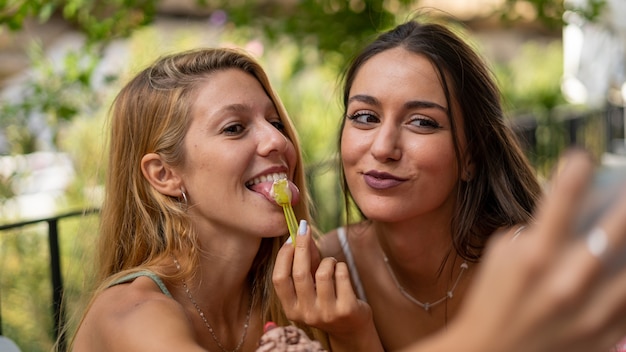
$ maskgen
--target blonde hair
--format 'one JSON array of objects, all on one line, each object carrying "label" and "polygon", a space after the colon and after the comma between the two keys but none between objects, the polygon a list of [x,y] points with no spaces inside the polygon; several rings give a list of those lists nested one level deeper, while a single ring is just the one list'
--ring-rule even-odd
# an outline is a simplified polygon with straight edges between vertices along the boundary
[{"label": "blonde hair", "polygon": [[[91,300],[114,281],[131,272],[150,270],[167,281],[192,276],[198,263],[197,236],[192,227],[180,199],[162,194],[154,189],[141,173],[141,158],[148,153],[157,153],[170,166],[184,165],[185,160],[183,141],[191,121],[191,111],[199,84],[210,81],[209,74],[228,69],[238,69],[250,74],[258,80],[273,103],[285,127],[285,133],[295,146],[297,159],[294,181],[300,191],[301,201],[293,208],[297,218],[311,222],[309,207],[310,197],[306,185],[303,161],[296,131],[280,99],[274,91],[264,70],[256,60],[240,49],[209,48],[187,51],[163,57],[137,75],[125,85],[114,101],[110,115],[111,120],[110,149],[105,187],[106,193],[102,210],[95,281],[98,285]],[[255,302],[262,304],[263,318],[284,325],[289,323],[274,291],[271,278],[275,258],[287,235],[279,237],[263,239],[249,275]],[[181,271],[171,275],[174,253],[181,261]],[[304,328],[315,338],[325,342],[325,336],[318,331]]]}]

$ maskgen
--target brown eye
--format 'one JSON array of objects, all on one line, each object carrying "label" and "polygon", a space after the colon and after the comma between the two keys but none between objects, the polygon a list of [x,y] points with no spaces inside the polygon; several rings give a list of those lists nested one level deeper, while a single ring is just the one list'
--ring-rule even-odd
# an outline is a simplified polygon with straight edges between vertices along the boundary
[{"label": "brown eye", "polygon": [[364,124],[377,123],[380,121],[378,117],[372,113],[368,112],[358,112],[351,115],[347,116],[347,118],[355,123]]},{"label": "brown eye", "polygon": [[275,128],[283,133],[285,132],[285,127],[284,123],[280,120],[274,120],[276,121],[271,121],[271,123]]},{"label": "brown eye", "polygon": [[239,124],[232,124],[227,126],[223,129],[223,133],[229,135],[237,135],[242,133],[245,129],[243,125]]},{"label": "brown eye", "polygon": [[441,125],[434,120],[430,119],[431,118],[417,117],[419,118],[412,119],[410,122],[411,125],[420,128],[432,129],[436,129],[441,128]]}]

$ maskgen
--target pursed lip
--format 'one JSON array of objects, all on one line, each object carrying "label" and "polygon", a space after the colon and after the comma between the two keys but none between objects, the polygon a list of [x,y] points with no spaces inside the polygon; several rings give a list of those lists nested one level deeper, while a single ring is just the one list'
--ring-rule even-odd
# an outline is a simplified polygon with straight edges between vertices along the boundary
[{"label": "pursed lip", "polygon": [[363,175],[364,182],[370,187],[378,190],[382,190],[392,188],[397,186],[401,184],[407,180],[407,179],[385,172],[374,170],[369,170],[371,171],[364,172]]}]

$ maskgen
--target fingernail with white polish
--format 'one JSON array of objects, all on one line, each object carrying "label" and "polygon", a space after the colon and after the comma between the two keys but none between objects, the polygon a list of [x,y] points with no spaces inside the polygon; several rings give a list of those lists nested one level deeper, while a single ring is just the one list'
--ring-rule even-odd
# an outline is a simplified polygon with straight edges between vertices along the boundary
[{"label": "fingernail with white polish", "polygon": [[302,236],[306,234],[307,228],[307,221],[305,220],[301,220],[299,224],[298,231],[298,235],[300,235]]},{"label": "fingernail with white polish", "polygon": [[285,243],[286,244],[291,244],[292,242],[292,238],[293,237],[289,236]]}]

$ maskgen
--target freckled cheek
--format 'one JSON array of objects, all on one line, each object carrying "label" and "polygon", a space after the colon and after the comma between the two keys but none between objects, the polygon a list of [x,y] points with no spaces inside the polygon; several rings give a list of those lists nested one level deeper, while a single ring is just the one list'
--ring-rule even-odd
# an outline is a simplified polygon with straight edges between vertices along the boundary
[{"label": "freckled cheek", "polygon": [[203,169],[211,158],[210,154],[203,150],[201,146],[197,144],[193,144],[188,151],[187,156],[187,160],[189,165],[196,169]]}]

